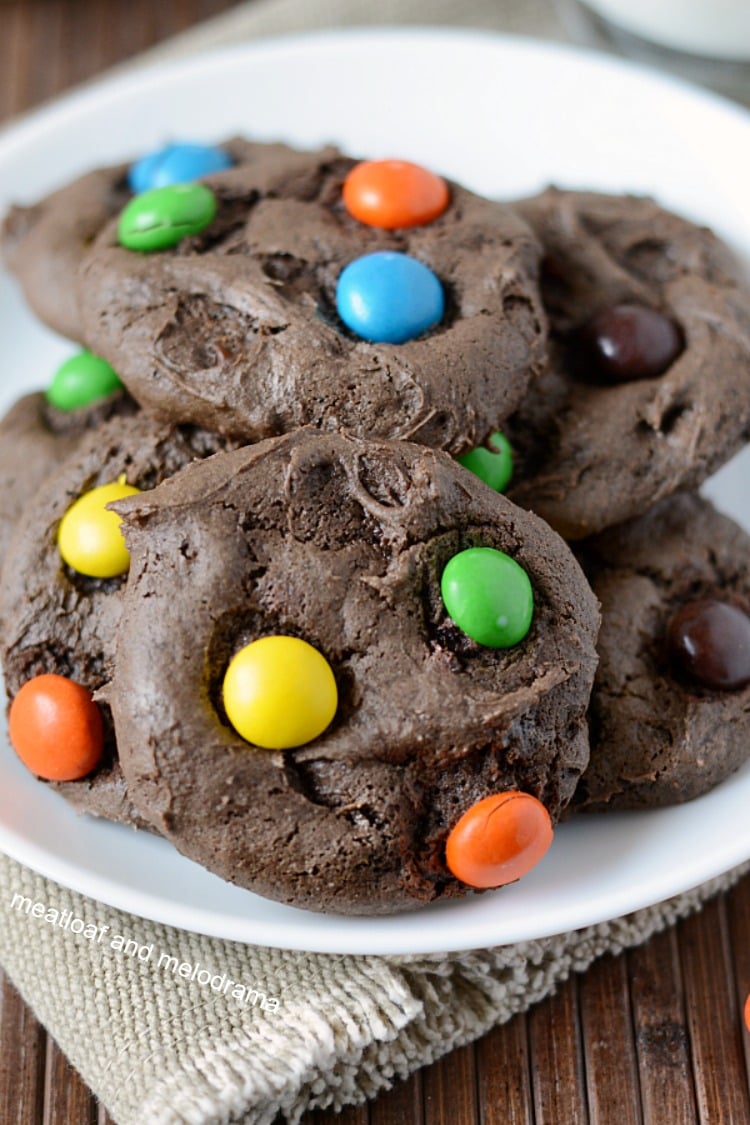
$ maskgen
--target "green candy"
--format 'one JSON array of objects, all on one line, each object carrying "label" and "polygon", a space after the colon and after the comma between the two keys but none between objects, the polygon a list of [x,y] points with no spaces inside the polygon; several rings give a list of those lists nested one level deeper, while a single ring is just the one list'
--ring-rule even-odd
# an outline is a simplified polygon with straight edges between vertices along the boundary
[{"label": "green candy", "polygon": [[115,371],[106,360],[85,349],[63,363],[56,371],[46,392],[46,398],[49,404],[58,410],[69,412],[88,406],[111,395],[121,389],[123,385]]},{"label": "green candy", "polygon": [[216,213],[216,198],[209,188],[199,182],[171,185],[147,191],[133,198],[121,213],[118,226],[118,236],[120,244],[128,249],[147,253],[166,249],[175,245],[184,238],[198,234],[211,223]]},{"label": "green candy", "polygon": [[458,457],[457,462],[473,473],[495,491],[502,492],[511,480],[513,472],[513,455],[512,448],[506,437],[500,432],[491,433],[486,446],[479,446]]},{"label": "green candy", "polygon": [[507,648],[518,644],[527,634],[531,625],[534,608],[533,590],[527,573],[510,556],[493,548],[479,547],[465,550],[452,557],[444,569],[441,581],[441,593],[446,609],[456,626],[465,634],[482,646],[493,648]]}]

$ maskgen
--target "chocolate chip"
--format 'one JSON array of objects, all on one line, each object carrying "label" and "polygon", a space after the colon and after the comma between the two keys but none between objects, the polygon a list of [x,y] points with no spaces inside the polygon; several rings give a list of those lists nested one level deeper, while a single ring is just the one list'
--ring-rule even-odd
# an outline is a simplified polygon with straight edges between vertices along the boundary
[{"label": "chocolate chip", "polygon": [[667,646],[670,659],[674,667],[702,687],[715,690],[738,690],[750,684],[750,617],[738,607],[712,599],[703,599],[687,603],[674,613],[667,627]]},{"label": "chocolate chip", "polygon": [[659,376],[671,365],[684,348],[684,338],[680,327],[670,318],[650,308],[635,305],[621,304],[599,312],[578,332],[575,342],[583,374],[594,380],[612,384]]}]

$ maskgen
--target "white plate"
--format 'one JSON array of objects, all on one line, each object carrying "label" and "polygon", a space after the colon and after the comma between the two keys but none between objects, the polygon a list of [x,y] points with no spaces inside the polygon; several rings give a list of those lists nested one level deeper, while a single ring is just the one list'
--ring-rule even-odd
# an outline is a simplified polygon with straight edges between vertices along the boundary
[{"label": "white plate", "polygon": [[[653,193],[666,205],[713,226],[750,260],[750,117],[727,103],[617,61],[551,46],[489,35],[398,30],[330,34],[250,46],[137,73],[62,100],[0,136],[0,204],[32,200],[88,167],[136,155],[171,137],[217,139],[234,132],[311,146],[330,140],[362,155],[398,155],[422,162],[488,194],[509,197],[538,190],[552,180],[564,186]],[[583,818],[560,827],[549,855],[520,883],[501,891],[390,918],[351,919],[306,913],[275,904],[224,883],[176,853],[165,841],[75,814],[64,802],[25,772],[6,742],[0,749],[0,849],[63,884],[136,914],[220,937],[310,951],[396,953],[454,950],[533,939],[609,919],[688,889],[750,857],[750,765],[700,801],[664,810]],[[9,279],[0,277],[0,331],[5,353],[0,410],[27,388],[43,386],[70,346],[38,326]],[[711,482],[708,490],[721,507],[750,526],[746,497],[750,459],[746,452]]]}]

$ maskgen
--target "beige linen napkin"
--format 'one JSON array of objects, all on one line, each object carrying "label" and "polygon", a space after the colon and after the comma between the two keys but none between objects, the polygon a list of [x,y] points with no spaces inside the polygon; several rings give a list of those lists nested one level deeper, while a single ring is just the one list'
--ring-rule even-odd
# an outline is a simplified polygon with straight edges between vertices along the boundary
[{"label": "beige linen napkin", "polygon": [[[608,923],[545,940],[465,954],[383,958],[303,954],[225,942],[142,920],[73,893],[0,855],[0,961],[27,1002],[120,1125],[208,1125],[221,1122],[270,1123],[280,1110],[294,1123],[309,1106],[339,1107],[371,1098],[392,1083],[542,999],[573,971],[583,971],[600,955],[633,946],[700,907],[707,898],[729,887],[748,868],[738,869],[673,900]],[[461,24],[564,38],[551,6],[544,0],[431,0],[317,0],[256,0],[181,36],[136,61],[152,61],[248,37],[348,24],[384,23]]]}]

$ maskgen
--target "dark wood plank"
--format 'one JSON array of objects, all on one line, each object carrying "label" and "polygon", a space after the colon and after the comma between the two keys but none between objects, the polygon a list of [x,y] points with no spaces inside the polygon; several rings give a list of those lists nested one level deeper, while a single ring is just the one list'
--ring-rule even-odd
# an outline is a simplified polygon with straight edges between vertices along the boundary
[{"label": "dark wood plank", "polygon": [[682,979],[675,931],[667,931],[627,955],[635,1037],[644,1118],[647,1122],[661,1120],[690,1125],[698,1121],[692,1078],[688,1031],[686,1023]]},{"label": "dark wood plank", "polygon": [[178,5],[174,2],[157,4],[144,0],[133,0],[128,4],[116,3],[111,6],[102,26],[99,44],[104,66],[121,62],[154,45],[170,35],[183,30],[185,25],[181,18]]},{"label": "dark wood plank", "polygon": [[32,103],[26,100],[28,96],[26,76],[30,65],[30,12],[25,4],[14,3],[2,12],[2,53],[4,65],[3,70],[3,118],[13,116]]},{"label": "dark wood plank", "polygon": [[47,1043],[44,1101],[43,1125],[97,1125],[98,1112],[96,1100],[86,1085],[53,1040],[48,1036]]},{"label": "dark wood plank", "polygon": [[124,61],[204,19],[220,14],[233,6],[233,0],[170,0],[158,4],[150,0],[7,0],[0,8],[0,121],[49,99],[72,85],[90,78],[110,66]]},{"label": "dark wood plank", "polygon": [[528,1016],[530,1051],[532,1066],[533,1101],[536,1125],[557,1125],[563,1121],[568,1125],[587,1125],[588,1119],[587,1099],[584,1073],[577,981],[573,978],[560,987],[556,995],[532,1009]]},{"label": "dark wood plank", "polygon": [[533,1125],[534,1120],[532,1104],[527,1017],[521,1014],[505,1024],[493,1029],[476,1044],[477,1082],[479,1109],[479,1119],[483,1125]]},{"label": "dark wood plank", "polygon": [[693,1064],[693,1073],[700,1122],[750,1122],[750,1107],[742,1041],[742,1026],[736,998],[729,940],[726,897],[706,905],[703,911],[680,924],[677,934],[684,982],[687,1019]]},{"label": "dark wood plank", "polygon": [[299,1125],[327,1125],[333,1120],[339,1125],[369,1125],[369,1109],[367,1105],[344,1108],[340,1113],[335,1114],[330,1111],[319,1110],[313,1111],[305,1115]]},{"label": "dark wood plank", "polygon": [[[135,0],[133,4],[134,18],[132,28],[138,40],[131,50],[130,35],[126,32],[120,52],[106,51],[111,20],[116,17],[119,5],[116,1],[107,8],[97,3],[67,5],[63,30],[63,47],[64,61],[59,92],[89,79],[104,68],[138,50],[143,34]],[[83,6],[86,10],[85,19],[81,10]]]},{"label": "dark wood plank", "polygon": [[430,1125],[479,1125],[479,1116],[477,1100],[475,1055],[472,1045],[453,1051],[425,1070],[423,1075],[424,1111],[425,1121]]},{"label": "dark wood plank", "polygon": [[[0,1024],[0,1122],[4,1125],[37,1125],[43,1118],[46,1035],[7,978],[2,978],[2,1020]],[[73,1121],[69,1125],[79,1125]]]},{"label": "dark wood plank", "polygon": [[[735,992],[738,1016],[744,1022],[744,1006],[750,991],[750,943],[747,938],[750,933],[750,876],[745,876],[727,897],[727,908],[730,942],[733,964]],[[746,1072],[750,1085],[750,1033],[743,1025],[742,1040]]]},{"label": "dark wood plank", "polygon": [[14,53],[16,57],[16,65],[11,77],[14,87],[12,110],[16,112],[49,99],[61,88],[63,55],[62,38],[63,5],[61,0],[44,0],[41,4],[29,3],[18,5],[18,12],[14,26],[15,36]]},{"label": "dark wood plank", "polygon": [[412,1125],[422,1125],[424,1118],[422,1071],[418,1071],[409,1079],[396,1085],[392,1090],[376,1099],[370,1106],[370,1125]]},{"label": "dark wood plank", "polygon": [[612,1125],[614,1111],[618,1125],[642,1125],[641,1104],[638,1073],[633,1036],[625,958],[607,956],[598,961],[579,980],[579,999],[588,1106],[591,1125]]}]

